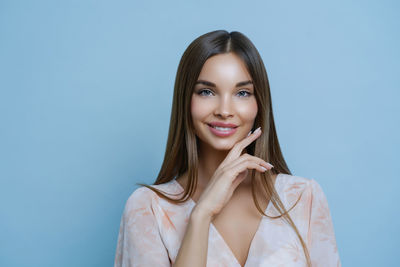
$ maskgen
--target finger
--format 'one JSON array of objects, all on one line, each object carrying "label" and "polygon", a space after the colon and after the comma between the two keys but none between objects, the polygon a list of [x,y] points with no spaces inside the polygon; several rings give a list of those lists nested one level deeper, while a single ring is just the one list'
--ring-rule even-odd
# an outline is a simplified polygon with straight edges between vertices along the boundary
[{"label": "finger", "polygon": [[250,155],[246,153],[226,165],[226,168],[242,163],[244,161],[252,161],[268,169],[270,169],[274,167],[273,165],[258,157]]},{"label": "finger", "polygon": [[239,174],[247,169],[253,169],[263,173],[268,169],[252,161],[245,161],[235,166],[234,166],[226,171],[229,177],[231,182],[235,181],[234,180]]},{"label": "finger", "polygon": [[233,154],[235,154],[238,156],[240,156],[243,150],[244,149],[253,142],[259,137],[261,136],[261,127],[258,127],[255,131],[248,136],[243,139],[237,143],[235,145],[233,148]]},{"label": "finger", "polygon": [[246,137],[242,140],[235,144],[234,146],[228,154],[224,161],[222,162],[229,162],[233,160],[234,159],[238,158],[241,154],[244,148],[245,148],[259,137],[261,136],[261,127],[258,127],[253,133]]},{"label": "finger", "polygon": [[233,180],[232,184],[234,191],[240,183],[245,180],[248,174],[248,170],[246,168],[246,170],[240,173],[236,178],[236,179]]}]

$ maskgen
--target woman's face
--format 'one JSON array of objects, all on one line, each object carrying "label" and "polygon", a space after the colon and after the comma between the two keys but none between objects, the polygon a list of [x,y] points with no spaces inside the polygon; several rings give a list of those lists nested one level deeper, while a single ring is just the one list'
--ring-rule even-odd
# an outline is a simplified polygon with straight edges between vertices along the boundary
[{"label": "woman's face", "polygon": [[239,141],[246,137],[252,127],[257,114],[258,109],[251,77],[246,68],[245,64],[239,57],[232,53],[219,54],[209,58],[203,66],[194,89],[191,101],[191,113],[196,135],[197,135],[203,145],[207,145],[217,150],[229,150]]}]

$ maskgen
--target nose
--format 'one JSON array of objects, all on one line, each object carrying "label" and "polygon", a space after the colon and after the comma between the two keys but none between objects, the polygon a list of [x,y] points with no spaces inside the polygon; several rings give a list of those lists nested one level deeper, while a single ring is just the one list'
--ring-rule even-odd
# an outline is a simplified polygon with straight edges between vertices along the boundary
[{"label": "nose", "polygon": [[229,95],[223,95],[225,96],[221,96],[220,100],[217,103],[214,113],[215,116],[225,118],[232,117],[233,115],[233,105],[232,100]]}]

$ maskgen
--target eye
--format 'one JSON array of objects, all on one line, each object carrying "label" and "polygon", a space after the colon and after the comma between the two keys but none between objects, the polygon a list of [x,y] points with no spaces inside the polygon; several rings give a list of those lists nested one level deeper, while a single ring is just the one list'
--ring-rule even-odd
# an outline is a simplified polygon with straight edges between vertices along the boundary
[{"label": "eye", "polygon": [[247,91],[243,90],[241,91],[239,91],[238,94],[240,97],[247,97],[251,96],[251,93]]},{"label": "eye", "polygon": [[210,96],[214,93],[210,90],[208,89],[202,89],[198,91],[197,94],[203,96]]}]

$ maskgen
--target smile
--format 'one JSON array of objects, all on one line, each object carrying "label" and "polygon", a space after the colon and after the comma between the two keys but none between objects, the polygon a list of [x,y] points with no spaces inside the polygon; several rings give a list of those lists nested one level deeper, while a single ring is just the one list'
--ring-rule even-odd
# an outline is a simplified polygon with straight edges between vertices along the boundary
[{"label": "smile", "polygon": [[226,137],[232,135],[236,132],[237,128],[237,126],[233,127],[225,127],[217,126],[209,124],[208,125],[208,126],[211,132],[215,135],[221,137]]}]

